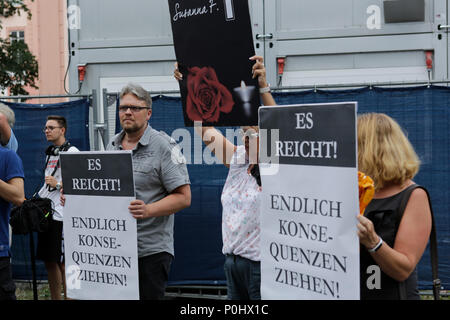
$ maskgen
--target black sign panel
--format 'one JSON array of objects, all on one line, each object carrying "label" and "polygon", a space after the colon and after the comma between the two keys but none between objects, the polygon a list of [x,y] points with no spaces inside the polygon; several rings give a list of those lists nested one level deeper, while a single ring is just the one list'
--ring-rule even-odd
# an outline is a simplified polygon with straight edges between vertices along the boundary
[{"label": "black sign panel", "polygon": [[264,107],[260,108],[260,130],[267,133],[267,140],[265,134],[261,134],[260,144],[261,148],[260,160],[262,163],[277,162],[281,164],[341,167],[356,167],[356,113],[357,103],[318,104],[290,106]]},{"label": "black sign panel", "polygon": [[257,80],[252,79],[252,66],[255,62],[248,60],[251,56],[255,55],[248,4],[248,0],[168,0],[169,4],[176,58],[183,78],[180,84],[185,123],[186,126],[193,126],[195,121],[201,121],[203,125],[222,126],[257,125],[258,120],[259,94]]},{"label": "black sign panel", "polygon": [[77,195],[106,196],[124,196],[135,197],[132,161],[131,152],[78,152],[76,153],[61,153],[60,157],[61,161],[61,165],[64,194]]}]

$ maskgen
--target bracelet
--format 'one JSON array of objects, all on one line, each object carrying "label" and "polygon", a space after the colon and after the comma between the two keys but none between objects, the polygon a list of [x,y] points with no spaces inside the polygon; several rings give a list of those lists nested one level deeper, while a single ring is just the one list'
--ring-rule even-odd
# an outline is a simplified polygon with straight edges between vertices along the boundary
[{"label": "bracelet", "polygon": [[372,253],[378,251],[376,250],[380,250],[379,249],[383,243],[383,241],[381,237],[379,237],[380,240],[379,241],[375,247],[371,249],[367,249],[368,251],[368,252]]},{"label": "bracelet", "polygon": [[271,91],[269,83],[268,86],[263,88],[260,88],[259,90],[260,94],[267,93],[269,93]]}]

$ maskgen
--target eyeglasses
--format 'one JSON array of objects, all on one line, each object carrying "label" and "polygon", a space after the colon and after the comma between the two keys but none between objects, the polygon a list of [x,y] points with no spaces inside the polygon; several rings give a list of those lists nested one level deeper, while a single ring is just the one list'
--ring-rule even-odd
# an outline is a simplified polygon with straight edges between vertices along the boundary
[{"label": "eyeglasses", "polygon": [[246,138],[248,136],[250,138],[254,139],[259,137],[259,133],[258,133],[254,132],[256,133],[251,133],[245,134]]},{"label": "eyeglasses", "polygon": [[136,113],[144,109],[149,109],[148,107],[144,107],[128,105],[124,105],[126,106],[119,106],[118,108],[119,112],[123,113],[128,111],[126,110],[130,109],[132,111],[130,112]]},{"label": "eyeglasses", "polygon": [[48,130],[52,131],[57,128],[63,128],[61,127],[47,126],[45,126],[42,131],[44,132],[44,133]]}]

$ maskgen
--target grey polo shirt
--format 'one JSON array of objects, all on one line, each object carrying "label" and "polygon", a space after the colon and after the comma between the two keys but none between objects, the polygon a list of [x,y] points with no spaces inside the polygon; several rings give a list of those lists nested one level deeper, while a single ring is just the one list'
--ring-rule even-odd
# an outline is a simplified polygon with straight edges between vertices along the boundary
[{"label": "grey polo shirt", "polygon": [[[159,132],[153,129],[149,125],[135,148],[132,152],[133,170],[135,185],[136,198],[145,202],[146,204],[155,202],[165,197],[177,188],[183,185],[190,184],[188,173],[184,157],[179,155],[179,148],[173,149],[177,146],[176,141],[163,132]],[[137,220],[138,246],[138,258],[162,252],[167,252],[174,255],[173,233],[174,227],[174,214],[169,216],[150,218]],[[122,150],[121,143],[125,134],[123,130],[113,138],[107,147],[107,150]]]}]

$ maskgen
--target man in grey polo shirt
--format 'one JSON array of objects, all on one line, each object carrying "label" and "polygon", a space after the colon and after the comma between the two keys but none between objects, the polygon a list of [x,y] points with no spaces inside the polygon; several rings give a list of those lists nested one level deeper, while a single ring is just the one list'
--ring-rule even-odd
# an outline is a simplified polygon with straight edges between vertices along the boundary
[{"label": "man in grey polo shirt", "polygon": [[133,150],[133,172],[135,181],[136,199],[130,203],[129,210],[133,217],[137,219],[140,299],[163,299],[171,262],[174,254],[173,236],[174,218],[174,213],[190,206],[191,199],[190,182],[184,158],[177,155],[177,149],[173,150],[177,146],[174,140],[166,134],[152,129],[148,123],[152,113],[152,101],[150,95],[141,86],[130,83],[123,88],[120,94],[119,119],[123,130],[113,138],[106,150]]}]

